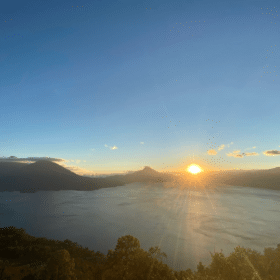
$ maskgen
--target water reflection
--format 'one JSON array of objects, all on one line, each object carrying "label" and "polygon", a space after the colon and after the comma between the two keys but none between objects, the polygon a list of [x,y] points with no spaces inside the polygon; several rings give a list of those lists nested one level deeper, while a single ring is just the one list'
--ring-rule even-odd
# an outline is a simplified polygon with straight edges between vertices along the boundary
[{"label": "water reflection", "polygon": [[280,196],[277,191],[256,189],[240,187],[222,187],[210,190],[206,189],[198,190],[193,188],[183,189],[172,187],[167,188],[160,184],[147,185],[138,183],[120,187],[81,192],[79,191],[39,192],[32,194],[15,192],[11,193],[5,192],[0,194],[1,205],[3,205],[1,212],[1,227],[10,225],[27,228],[27,233],[40,237],[54,238],[62,241],[67,238],[89,249],[107,254],[109,249],[114,249],[119,237],[129,234],[139,239],[142,249],[147,250],[153,246],[159,246],[169,257],[162,261],[177,270],[190,269],[195,270],[199,261],[207,265],[211,262],[210,252],[222,250],[226,257],[239,245],[263,252],[264,247],[274,247],[280,242],[277,238],[280,227],[280,204],[279,206]]}]

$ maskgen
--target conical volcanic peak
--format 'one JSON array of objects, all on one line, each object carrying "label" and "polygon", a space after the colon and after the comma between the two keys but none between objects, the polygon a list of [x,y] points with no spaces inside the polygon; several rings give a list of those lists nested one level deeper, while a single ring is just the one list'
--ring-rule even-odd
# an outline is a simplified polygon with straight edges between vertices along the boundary
[{"label": "conical volcanic peak", "polygon": [[148,166],[145,166],[143,170],[143,171],[148,172],[157,172],[157,171]]},{"label": "conical volcanic peak", "polygon": [[157,171],[148,166],[145,166],[143,170],[137,171],[133,174],[150,175],[150,176],[153,175],[157,175],[161,174]]}]

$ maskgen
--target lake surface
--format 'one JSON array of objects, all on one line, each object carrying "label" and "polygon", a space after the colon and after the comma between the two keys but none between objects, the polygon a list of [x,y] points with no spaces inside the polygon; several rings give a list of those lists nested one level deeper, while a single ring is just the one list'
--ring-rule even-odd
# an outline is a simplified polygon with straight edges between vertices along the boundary
[{"label": "lake surface", "polygon": [[130,234],[138,239],[142,248],[147,251],[151,247],[159,246],[167,255],[167,259],[163,258],[163,262],[176,270],[185,270],[189,268],[196,272],[199,261],[206,265],[211,264],[211,257],[209,252],[220,252],[221,248],[226,258],[238,245],[253,249],[263,254],[263,249],[267,247],[276,248],[280,240],[280,192],[275,190],[266,190],[243,187],[220,187],[212,190],[206,189],[199,191],[195,189],[164,188],[161,184],[148,185],[141,183],[134,183],[129,185],[92,191],[41,191],[34,193],[4,192],[0,193],[0,227],[12,226],[25,228],[27,233],[39,237],[51,238],[63,241],[68,239],[92,250],[107,254],[108,250],[115,248],[118,238]]}]

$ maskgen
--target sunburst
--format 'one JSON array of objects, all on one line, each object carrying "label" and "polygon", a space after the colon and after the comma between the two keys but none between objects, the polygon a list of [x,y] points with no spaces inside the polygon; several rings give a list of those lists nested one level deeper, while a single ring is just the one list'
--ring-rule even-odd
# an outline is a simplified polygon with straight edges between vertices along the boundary
[{"label": "sunburst", "polygon": [[197,174],[201,172],[202,172],[202,170],[199,165],[193,164],[192,164],[185,170],[193,174]]}]

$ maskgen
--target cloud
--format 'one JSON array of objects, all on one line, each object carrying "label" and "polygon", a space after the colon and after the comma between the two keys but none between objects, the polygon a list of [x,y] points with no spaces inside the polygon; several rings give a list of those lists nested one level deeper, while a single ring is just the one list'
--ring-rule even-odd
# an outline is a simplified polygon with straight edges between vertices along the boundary
[{"label": "cloud", "polygon": [[58,158],[42,157],[32,157],[22,158],[18,158],[15,156],[12,156],[8,157],[2,157],[0,158],[0,162],[15,162],[30,163],[35,162],[39,160],[45,160],[55,162],[67,162],[67,160]]},{"label": "cloud", "polygon": [[218,149],[219,150],[223,150],[225,146],[223,143]]},{"label": "cloud", "polygon": [[92,147],[91,151],[95,151],[94,147],[93,149]]},{"label": "cloud", "polygon": [[219,151],[224,149],[226,147],[224,146],[231,147],[229,146],[233,144],[233,142],[229,143],[231,144],[228,144],[224,145],[226,144],[221,144],[218,149]]},{"label": "cloud", "polygon": [[262,153],[267,156],[271,156],[280,155],[280,151],[276,150],[268,150],[270,151],[266,151]]},{"label": "cloud", "polygon": [[81,160],[76,160],[76,163],[79,164]]},{"label": "cloud", "polygon": [[227,156],[231,156],[237,158],[242,158],[246,156],[256,156],[259,154],[255,152],[249,153],[247,153],[237,154],[241,151],[239,150],[235,151],[232,151],[234,152],[227,154]]},{"label": "cloud", "polygon": [[[112,147],[108,147],[112,150],[115,150],[119,148],[115,146]],[[109,146],[105,144],[104,146],[107,147]]]},{"label": "cloud", "polygon": [[246,156],[254,156],[259,155],[259,154],[255,152],[250,152],[252,153],[245,153]]},{"label": "cloud", "polygon": [[145,142],[141,142],[139,143],[143,145],[144,143]]},{"label": "cloud", "polygon": [[[22,158],[18,158],[14,156],[9,156],[11,157],[0,157],[0,162],[14,162],[29,163],[33,163],[39,160],[47,160],[53,162],[54,162],[71,171],[79,175],[93,175],[95,174],[91,171],[75,166],[67,165],[70,163],[75,162],[75,160],[67,160],[59,158],[41,157],[32,157]],[[82,160],[76,160],[76,163],[78,163]],[[85,159],[84,162],[86,162]]]},{"label": "cloud", "polygon": [[86,160],[83,160],[83,162],[86,162]]},{"label": "cloud", "polygon": [[231,143],[226,145],[229,147],[231,147],[229,146],[233,144],[233,143],[232,141]]},{"label": "cloud", "polygon": [[227,156],[231,156],[237,158],[242,158],[245,156],[242,154],[231,153],[227,154]]},{"label": "cloud", "polygon": [[79,166],[74,166],[70,165],[72,166],[66,165],[66,164],[62,162],[63,163],[58,163],[58,164],[67,169],[77,174],[78,175],[82,175],[80,176],[87,175],[94,175],[94,173],[95,172],[91,171],[78,167]]},{"label": "cloud", "polygon": [[216,155],[217,153],[217,151],[216,151],[212,149],[213,150],[209,150],[206,152],[210,155]]}]

